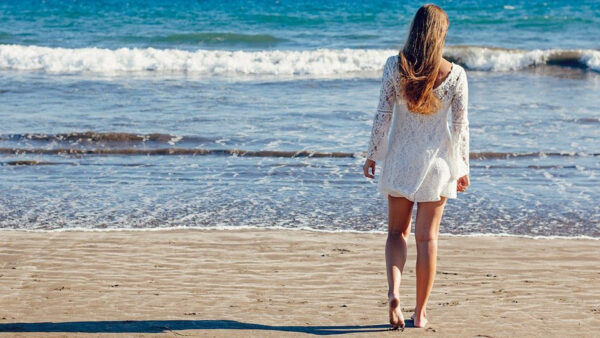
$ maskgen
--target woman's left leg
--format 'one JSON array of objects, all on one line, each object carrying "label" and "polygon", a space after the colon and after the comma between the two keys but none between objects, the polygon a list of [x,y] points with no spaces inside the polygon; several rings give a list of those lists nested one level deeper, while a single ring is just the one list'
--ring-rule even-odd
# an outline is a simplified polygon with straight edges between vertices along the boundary
[{"label": "woman's left leg", "polygon": [[411,218],[414,202],[402,197],[396,197],[388,196],[388,209],[389,213],[388,222],[388,234],[385,249],[386,266],[388,283],[389,313],[390,317],[390,324],[395,328],[404,328],[404,319],[401,311],[399,289],[402,275],[407,256],[407,242],[410,232]]}]

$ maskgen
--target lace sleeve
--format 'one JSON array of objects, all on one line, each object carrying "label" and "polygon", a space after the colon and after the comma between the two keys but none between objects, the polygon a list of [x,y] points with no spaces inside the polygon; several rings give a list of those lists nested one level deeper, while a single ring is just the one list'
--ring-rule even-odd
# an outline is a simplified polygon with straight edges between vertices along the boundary
[{"label": "lace sleeve", "polygon": [[383,160],[387,151],[388,141],[388,133],[391,121],[396,94],[392,63],[394,57],[389,57],[384,67],[377,111],[374,117],[369,146],[367,153],[367,158],[374,160]]},{"label": "lace sleeve", "polygon": [[468,86],[466,73],[463,69],[457,78],[457,82],[451,104],[452,112],[452,144],[453,152],[455,155],[455,177],[458,178],[469,174],[469,133],[468,110]]}]

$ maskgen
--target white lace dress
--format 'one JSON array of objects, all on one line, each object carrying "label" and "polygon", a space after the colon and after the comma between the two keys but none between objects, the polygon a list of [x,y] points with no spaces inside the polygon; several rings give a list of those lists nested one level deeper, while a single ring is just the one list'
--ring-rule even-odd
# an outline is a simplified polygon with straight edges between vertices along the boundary
[{"label": "white lace dress", "polygon": [[[441,196],[457,198],[457,179],[469,173],[469,127],[467,115],[468,89],[466,72],[460,65],[452,64],[452,69],[444,81],[433,92],[441,101],[442,105],[440,111],[427,115],[409,112],[403,98],[398,65],[398,55],[387,58],[383,73],[379,104],[375,115],[367,154],[367,158],[383,162],[377,189],[385,196],[404,197],[415,202],[439,201]],[[448,121],[449,110],[452,112],[451,120],[452,132],[450,132]]]}]

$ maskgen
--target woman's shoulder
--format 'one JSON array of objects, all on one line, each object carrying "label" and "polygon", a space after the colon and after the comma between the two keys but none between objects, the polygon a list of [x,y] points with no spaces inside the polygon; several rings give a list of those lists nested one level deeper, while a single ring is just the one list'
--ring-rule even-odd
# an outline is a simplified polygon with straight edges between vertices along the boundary
[{"label": "woman's shoulder", "polygon": [[384,67],[384,74],[386,74],[389,76],[393,77],[397,77],[398,73],[398,55],[392,55],[387,58]]},{"label": "woman's shoulder", "polygon": [[454,84],[455,91],[456,91],[463,88],[463,87],[467,86],[467,74],[464,68],[461,66],[455,63],[453,63],[453,67],[456,67],[455,71],[454,82],[453,80]]},{"label": "woman's shoulder", "polygon": [[450,73],[447,80],[444,84],[448,87],[452,88],[453,87],[457,87],[457,84],[461,82],[466,81],[466,72],[464,68],[460,65],[456,63],[452,62],[451,61],[452,67]]},{"label": "woman's shoulder", "polygon": [[453,62],[453,67],[455,71],[456,77],[458,79],[462,78],[466,79],[466,75],[467,75],[465,70],[462,66],[458,64]]},{"label": "woman's shoulder", "polygon": [[388,68],[393,69],[397,68],[398,62],[398,55],[390,55],[386,60],[385,65],[384,67]]},{"label": "woman's shoulder", "polygon": [[453,63],[453,67],[452,71],[453,75],[453,79],[448,86],[446,95],[451,94],[452,97],[457,95],[461,95],[465,93],[465,88],[467,88],[467,75],[465,69],[460,65]]}]

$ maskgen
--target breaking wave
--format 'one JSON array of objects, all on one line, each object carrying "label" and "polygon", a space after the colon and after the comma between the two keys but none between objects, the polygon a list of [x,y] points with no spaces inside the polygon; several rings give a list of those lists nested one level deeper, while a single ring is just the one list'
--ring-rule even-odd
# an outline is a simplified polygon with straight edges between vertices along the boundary
[{"label": "breaking wave", "polygon": [[534,50],[524,50],[467,46],[452,46],[446,48],[444,56],[451,60],[464,65],[469,69],[488,71],[507,71],[518,70],[541,65],[550,65],[574,67],[600,72],[600,51],[596,50],[572,50],[554,49],[542,50],[538,49]]},{"label": "breaking wave", "polygon": [[[17,70],[40,71],[50,73],[77,73],[88,72],[106,74],[116,74],[126,72],[148,72],[189,73],[205,75],[291,75],[332,76],[348,74],[367,74],[371,78],[375,72],[380,71],[386,58],[398,52],[392,49],[337,49],[248,51],[204,50],[189,51],[176,49],[134,48],[107,49],[97,48],[59,48],[0,44],[0,70]],[[535,50],[520,50],[472,46],[448,46],[445,51],[445,57],[472,70],[493,71],[513,71],[546,64],[559,66],[576,67],[592,71],[600,72],[600,50],[565,50],[561,49]]]}]

